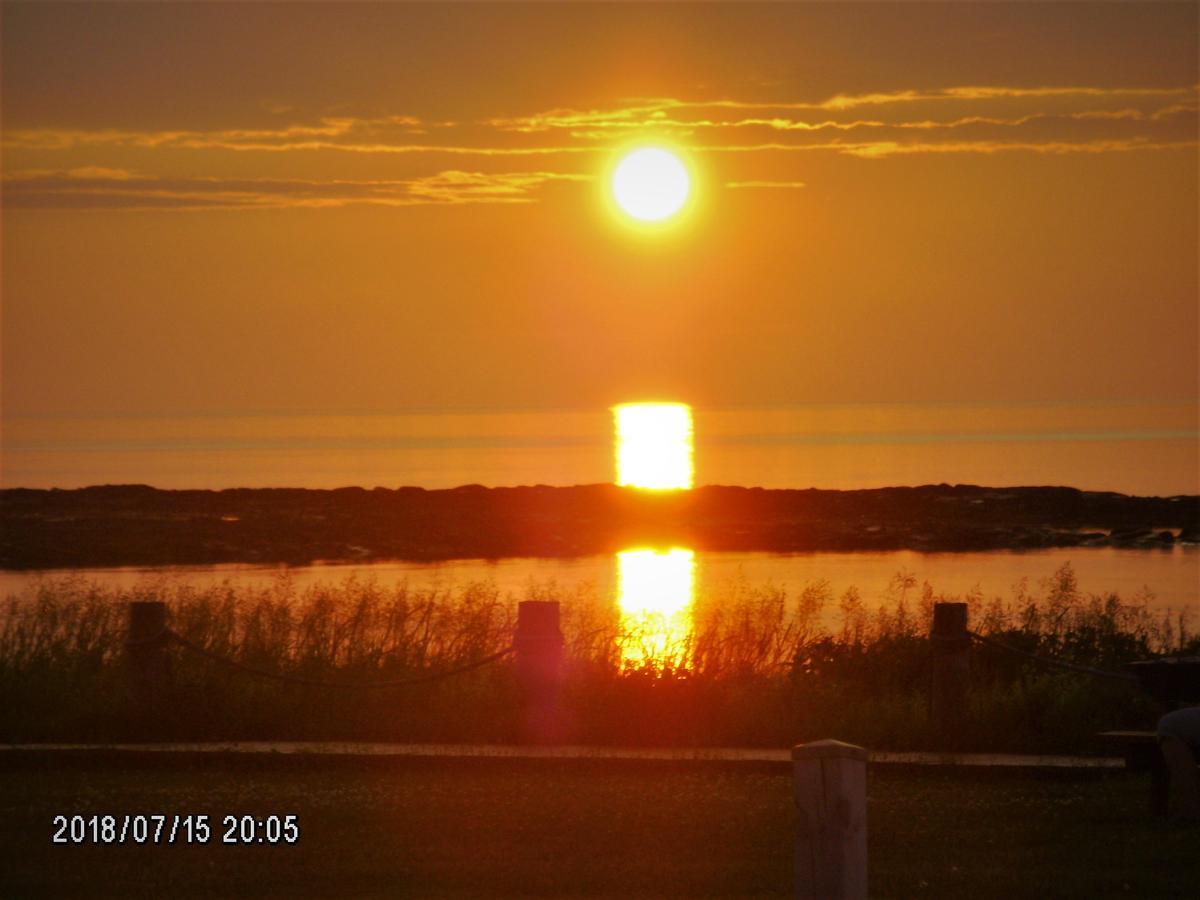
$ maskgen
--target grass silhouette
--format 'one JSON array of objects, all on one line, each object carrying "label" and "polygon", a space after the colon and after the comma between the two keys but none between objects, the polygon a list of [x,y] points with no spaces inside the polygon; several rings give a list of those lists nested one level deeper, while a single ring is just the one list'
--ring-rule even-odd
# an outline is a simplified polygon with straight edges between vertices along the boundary
[{"label": "grass silhouette", "polygon": [[[1151,610],[1148,599],[1082,594],[1069,564],[1033,589],[1022,581],[1009,598],[945,597],[901,571],[882,596],[867,601],[853,587],[837,597],[824,580],[798,590],[734,581],[696,599],[691,632],[677,636],[656,659],[635,651],[655,643],[653,620],[623,621],[617,606],[586,585],[569,591],[550,583],[530,586],[520,599],[560,599],[566,650],[561,708],[572,742],[601,744],[780,746],[830,735],[878,749],[917,749],[933,746],[926,710],[929,669],[928,629],[934,603],[944,598],[966,601],[973,628],[1021,649],[1108,670],[1153,654],[1200,652],[1184,614]],[[77,575],[41,578],[5,600],[0,630],[0,738],[10,741],[118,739],[135,735],[124,660],[126,602],[158,598],[168,604],[172,629],[206,650],[260,669],[311,679],[347,682],[390,680],[449,670],[501,650],[511,642],[518,599],[485,582],[416,588],[355,577],[298,589],[286,574],[263,587],[226,582],[202,587],[173,576],[152,577],[132,587],[105,587]],[[465,741],[515,741],[521,700],[510,664],[505,661],[433,684],[379,691],[340,690],[257,679],[174,647],[169,705],[154,727],[155,737],[185,739]],[[975,647],[972,660],[971,710],[959,749],[1086,752],[1097,730],[1150,726],[1159,712],[1154,701],[1132,685],[1052,670],[991,648]]]}]

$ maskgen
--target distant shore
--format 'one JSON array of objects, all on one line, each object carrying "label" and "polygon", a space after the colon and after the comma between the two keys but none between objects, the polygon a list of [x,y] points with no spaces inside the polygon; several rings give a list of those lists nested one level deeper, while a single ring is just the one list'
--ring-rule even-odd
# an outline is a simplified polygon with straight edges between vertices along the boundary
[{"label": "distant shore", "polygon": [[475,485],[443,490],[401,488],[162,490],[142,485],[102,486],[68,490],[6,489],[0,492],[0,569],[236,563],[311,563],[316,561],[437,560],[525,556],[570,557],[617,551],[635,544],[687,546],[698,550],[783,552],[888,550],[967,551],[1086,546],[1161,547],[1199,540],[1200,496],[1138,497],[1060,487],[993,488],[945,484],[847,491],[790,490],[713,486],[682,492],[651,492],[606,485],[492,488]]}]

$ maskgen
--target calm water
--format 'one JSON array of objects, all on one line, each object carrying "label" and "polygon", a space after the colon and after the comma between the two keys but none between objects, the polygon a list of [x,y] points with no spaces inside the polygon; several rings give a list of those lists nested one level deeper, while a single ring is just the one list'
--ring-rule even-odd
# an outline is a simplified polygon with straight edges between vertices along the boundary
[{"label": "calm water", "polygon": [[[4,417],[2,473],[3,486],[73,487],[102,483],[144,483],[166,488],[397,486],[449,487],[469,483],[492,485],[597,483],[614,480],[612,418],[607,408],[583,411],[154,417]],[[1049,484],[1148,495],[1200,493],[1200,428],[1196,404],[1162,402],[1133,404],[881,405],[818,406],[784,409],[695,410],[695,484],[734,484],[785,487],[855,488],[948,482],[999,486]]]},{"label": "calm water", "polygon": [[[1013,585],[1025,578],[1031,591],[1066,562],[1071,562],[1083,593],[1118,592],[1126,601],[1148,594],[1152,608],[1188,609],[1200,627],[1200,546],[1179,547],[1165,550],[1094,548],[1016,552],[920,553],[912,551],[791,554],[743,553],[692,553],[685,549],[648,551],[635,549],[613,556],[594,556],[570,560],[542,559],[469,560],[438,563],[387,562],[368,565],[335,564],[299,567],[224,566],[58,570],[51,575],[75,573],[109,586],[128,586],[163,576],[197,585],[214,584],[228,579],[241,584],[267,584],[285,571],[299,589],[315,583],[337,583],[351,576],[373,578],[383,586],[405,580],[411,587],[450,586],[485,580],[518,598],[551,584],[568,596],[581,589],[622,605],[666,608],[689,605],[694,599],[726,593],[740,581],[750,586],[771,584],[796,594],[808,584],[825,578],[837,594],[854,585],[869,608],[879,605],[896,573],[904,571],[932,584],[938,594],[961,595],[978,588],[987,597],[1011,598]],[[0,572],[0,594],[20,592],[39,575],[8,571]]]}]

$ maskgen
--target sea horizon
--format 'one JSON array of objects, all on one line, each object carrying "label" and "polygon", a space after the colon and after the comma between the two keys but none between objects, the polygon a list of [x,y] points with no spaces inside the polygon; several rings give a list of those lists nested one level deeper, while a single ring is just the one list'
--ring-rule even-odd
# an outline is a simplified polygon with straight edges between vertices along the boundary
[{"label": "sea horizon", "polygon": [[[5,416],[2,487],[67,489],[108,484],[146,484],[163,489],[398,487],[451,488],[471,484],[492,486],[601,484],[613,482],[611,413],[608,408],[540,411],[414,411],[361,413],[291,412],[243,414]],[[695,408],[695,484],[773,488],[850,490],[933,484],[969,484],[999,487],[1054,485],[1143,496],[1200,494],[1197,407],[1186,401],[1143,402],[909,403],[814,404],[762,407]]]}]

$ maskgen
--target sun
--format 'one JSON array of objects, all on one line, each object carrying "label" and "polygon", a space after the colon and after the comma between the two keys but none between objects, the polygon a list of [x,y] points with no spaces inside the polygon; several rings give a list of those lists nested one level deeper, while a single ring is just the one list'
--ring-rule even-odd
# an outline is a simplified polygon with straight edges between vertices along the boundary
[{"label": "sun", "polygon": [[670,151],[656,147],[644,147],[628,153],[617,164],[611,176],[612,195],[618,207],[629,216],[643,223],[658,223],[666,221],[680,212],[691,194],[691,180],[687,168],[679,157]]},{"label": "sun", "polygon": [[692,412],[689,404],[642,402],[621,404],[613,407],[615,422],[617,485],[659,490],[691,489],[694,481]]}]

